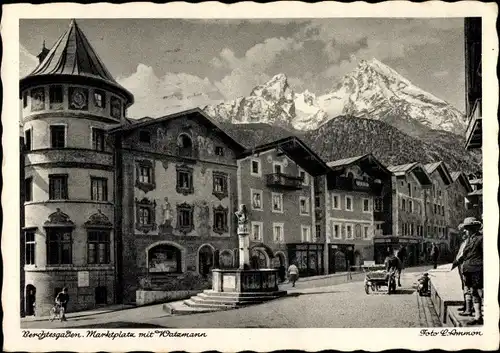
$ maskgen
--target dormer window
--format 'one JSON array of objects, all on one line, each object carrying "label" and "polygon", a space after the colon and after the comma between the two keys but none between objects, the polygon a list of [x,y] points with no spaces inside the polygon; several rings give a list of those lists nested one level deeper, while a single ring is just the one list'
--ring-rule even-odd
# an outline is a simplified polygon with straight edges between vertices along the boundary
[{"label": "dormer window", "polygon": [[117,119],[121,119],[122,109],[122,105],[120,100],[119,99],[115,97],[111,97],[110,102],[110,113],[112,117]]},{"label": "dormer window", "polygon": [[56,86],[50,86],[49,91],[49,95],[50,109],[56,110],[64,108],[63,107],[63,87],[58,85]]},{"label": "dormer window", "polygon": [[105,94],[103,91],[97,90],[95,91],[94,92],[94,103],[96,107],[101,108],[105,108]]},{"label": "dormer window", "polygon": [[224,156],[224,148],[220,146],[216,146],[215,149],[215,154],[218,156]]},{"label": "dormer window", "polygon": [[149,131],[145,131],[143,130],[144,131],[139,131],[139,141],[142,143],[146,144],[150,144],[151,142],[151,135]]},{"label": "dormer window", "polygon": [[193,155],[193,144],[191,138],[186,134],[180,134],[178,138],[178,148],[179,156],[184,157],[192,157]]}]

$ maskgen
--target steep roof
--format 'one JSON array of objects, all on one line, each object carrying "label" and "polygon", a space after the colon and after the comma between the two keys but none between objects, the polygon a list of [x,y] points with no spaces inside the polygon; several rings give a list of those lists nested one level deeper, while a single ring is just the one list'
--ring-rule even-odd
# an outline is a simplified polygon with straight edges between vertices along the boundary
[{"label": "steep roof", "polygon": [[229,144],[233,146],[238,153],[242,153],[246,148],[243,146],[225,131],[211,118],[199,108],[195,108],[188,110],[179,112],[158,118],[145,117],[141,119],[137,120],[128,119],[127,123],[116,127],[113,127],[107,130],[109,134],[114,134],[122,132],[132,131],[138,129],[155,124],[175,119],[183,119],[189,116],[199,118],[200,122],[204,123],[212,128],[214,133],[219,133]]},{"label": "steep roof", "polygon": [[439,173],[441,177],[446,185],[450,185],[453,181],[447,167],[446,166],[444,162],[440,161],[423,165],[425,169],[429,175],[433,173],[434,171],[438,170]]},{"label": "steep roof", "polygon": [[278,149],[284,153],[289,158],[300,166],[304,170],[312,176],[317,176],[326,174],[329,170],[327,164],[310,148],[300,139],[296,136],[289,136],[269,143],[257,146],[251,149],[248,149],[239,157],[242,158],[274,149]]},{"label": "steep roof", "polygon": [[327,162],[327,165],[332,168],[337,167],[346,166],[352,164],[357,161],[358,161],[368,155],[366,154],[364,155],[356,156],[342,159],[333,161]]},{"label": "steep roof", "polygon": [[463,172],[458,171],[454,171],[450,173],[450,174],[452,181],[455,182],[458,180],[464,187],[467,191],[468,192],[472,192],[473,190],[471,184],[466,176]]},{"label": "steep roof", "polygon": [[397,176],[403,175],[410,171],[411,170],[416,166],[418,165],[418,162],[415,162],[406,164],[398,165],[394,165],[388,166],[389,171],[390,171]]},{"label": "steep roof", "polygon": [[27,76],[21,79],[21,90],[31,83],[43,80],[48,81],[55,78],[64,78],[72,82],[86,80],[98,81],[114,88],[127,97],[130,103],[134,101],[131,93],[117,83],[95,51],[82,31],[75,20],[72,20],[66,32],[62,34],[51,49],[46,54],[42,62]]},{"label": "steep roof", "polygon": [[388,169],[397,177],[401,177],[406,175],[412,172],[418,180],[422,186],[428,186],[432,184],[430,177],[426,170],[422,164],[418,162],[409,163],[401,165],[389,166]]},{"label": "steep roof", "polygon": [[328,162],[327,164],[331,169],[333,171],[338,171],[350,165],[355,164],[359,165],[362,169],[368,171],[373,174],[384,178],[390,176],[391,172],[380,162],[370,153],[367,154],[338,160]]}]

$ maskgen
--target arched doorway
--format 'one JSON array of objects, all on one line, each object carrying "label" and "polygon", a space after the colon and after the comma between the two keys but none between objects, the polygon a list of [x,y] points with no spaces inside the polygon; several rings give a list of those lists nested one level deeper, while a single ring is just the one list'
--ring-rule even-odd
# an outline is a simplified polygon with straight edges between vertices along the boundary
[{"label": "arched doorway", "polygon": [[95,304],[98,305],[103,305],[107,304],[107,291],[106,287],[102,286],[99,286],[95,288]]},{"label": "arched doorway", "polygon": [[178,148],[179,154],[183,157],[192,157],[193,153],[193,144],[190,136],[184,133],[183,133],[179,135],[178,140]]},{"label": "arched doorway", "polygon": [[252,269],[258,269],[269,268],[268,258],[263,250],[258,248],[255,248],[251,250],[250,259],[250,264]]},{"label": "arched doorway", "polygon": [[284,282],[286,275],[286,260],[285,256],[282,252],[278,252],[276,253],[275,254],[275,258],[274,256],[273,261],[275,264],[274,268],[278,269],[278,273],[280,281]]},{"label": "arched doorway", "polygon": [[25,307],[26,315],[29,316],[33,316],[35,315],[36,295],[36,287],[30,284],[29,283],[26,287],[26,294],[25,299],[26,303]]},{"label": "arched doorway", "polygon": [[214,265],[214,249],[211,245],[207,244],[205,244],[200,247],[198,251],[198,271],[201,275],[205,277],[209,275],[210,271],[213,269]]}]

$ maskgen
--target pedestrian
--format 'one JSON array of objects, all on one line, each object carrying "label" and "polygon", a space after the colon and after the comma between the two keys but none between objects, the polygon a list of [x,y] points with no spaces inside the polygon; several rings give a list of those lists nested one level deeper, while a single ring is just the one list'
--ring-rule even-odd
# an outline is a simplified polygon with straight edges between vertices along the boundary
[{"label": "pedestrian", "polygon": [[67,304],[69,300],[69,297],[68,290],[65,286],[62,291],[57,295],[55,301],[57,306],[59,306],[60,314],[60,319],[61,321],[65,321],[67,320],[65,314],[67,310]]},{"label": "pedestrian", "polygon": [[[467,302],[469,302],[468,308],[472,307],[472,299],[471,294],[469,288],[465,286],[465,282],[462,269],[462,265],[457,266],[461,282],[462,289],[464,298],[464,303],[461,309],[459,307],[459,311],[463,312],[467,311]],[[456,256],[454,262],[459,263],[463,257],[464,249],[468,240],[468,236],[469,236],[468,232],[464,231],[462,224],[458,227],[462,234],[462,241],[459,248]]]},{"label": "pedestrian", "polygon": [[463,251],[463,255],[459,259],[454,261],[452,269],[461,265],[464,278],[464,286],[467,287],[472,299],[472,303],[466,301],[466,310],[458,314],[461,316],[475,316],[466,325],[483,325],[483,320],[481,307],[483,300],[483,237],[481,229],[482,225],[475,217],[467,217],[460,226],[467,233],[468,239]]},{"label": "pedestrian", "polygon": [[436,269],[437,267],[439,256],[439,249],[436,244],[437,243],[432,243],[431,256],[433,263],[433,268]]},{"label": "pedestrian", "polygon": [[286,271],[285,266],[282,264],[280,264],[278,270],[280,281],[280,282],[284,282],[285,281]]},{"label": "pedestrian", "polygon": [[292,286],[295,287],[295,284],[299,276],[299,272],[298,267],[294,264],[296,263],[293,263],[289,266],[288,271],[289,277],[289,281],[292,282]]}]

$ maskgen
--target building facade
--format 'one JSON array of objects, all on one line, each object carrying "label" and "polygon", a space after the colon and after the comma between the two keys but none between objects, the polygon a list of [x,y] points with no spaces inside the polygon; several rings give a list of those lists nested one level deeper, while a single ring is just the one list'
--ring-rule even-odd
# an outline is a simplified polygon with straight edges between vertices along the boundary
[{"label": "building facade", "polygon": [[105,136],[106,126],[124,123],[126,109],[133,101],[132,95],[115,81],[101,62],[76,23],[72,21],[69,28],[59,39],[49,52],[45,47],[39,56],[40,63],[32,73],[20,81],[20,92],[22,103],[22,122],[24,134],[25,212],[24,236],[25,276],[26,312],[35,304],[37,315],[47,313],[53,304],[55,296],[63,287],[68,287],[71,298],[71,310],[77,310],[96,305],[114,302],[115,285],[114,222],[114,163],[112,149]]},{"label": "building facade", "polygon": [[482,69],[481,65],[482,61],[482,21],[481,17],[466,17],[464,21],[465,63],[465,90],[466,94],[465,98],[466,116],[468,123],[466,131],[466,149],[476,149],[482,147]]},{"label": "building facade", "polygon": [[[415,265],[422,262],[423,248],[423,241],[427,231],[426,227],[427,223],[425,208],[426,202],[426,191],[431,187],[432,182],[423,165],[417,162],[407,164],[387,167],[393,174],[393,220],[394,218],[392,233],[394,235],[390,243],[391,247],[395,250],[402,245],[406,245],[408,254],[407,265]],[[383,257],[378,257],[379,262]]]},{"label": "building facade", "polygon": [[424,245],[424,251],[426,255],[430,255],[430,248],[433,242],[440,248],[440,256],[444,259],[450,256],[449,241],[450,212],[447,189],[452,183],[451,176],[444,162],[434,162],[436,163],[425,164],[424,166],[432,181],[432,185],[430,189],[426,191],[426,226],[427,234],[426,241]]},{"label": "building facade", "polygon": [[234,213],[237,209],[237,156],[245,149],[225,133],[198,108],[188,111],[111,130],[110,134],[114,137],[117,174],[117,191],[116,214],[122,216],[117,224],[117,236],[121,241],[121,265],[118,272],[118,280],[122,285],[123,301],[134,302],[136,290],[141,286],[141,282],[144,278],[156,289],[175,287],[179,279],[188,273],[204,277],[208,276],[212,268],[232,268],[235,262],[234,256],[238,246]]},{"label": "building facade", "polygon": [[324,274],[324,265],[323,252],[324,240],[316,229],[315,187],[314,178],[327,173],[327,165],[297,137],[288,137],[247,151],[238,159],[238,198],[242,204],[246,204],[249,213],[251,258],[252,267],[286,267],[293,262],[297,265],[302,276]]},{"label": "building facade", "polygon": [[391,208],[391,173],[370,154],[366,155],[328,162],[330,170],[327,176],[327,183],[325,191],[325,217],[322,225],[326,230],[326,255],[329,273],[346,270],[352,266],[360,266],[366,261],[373,261],[375,257],[374,238],[376,234],[381,236],[391,234],[392,215]]}]

